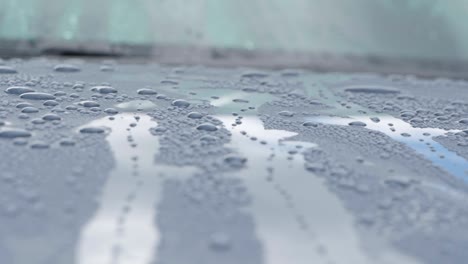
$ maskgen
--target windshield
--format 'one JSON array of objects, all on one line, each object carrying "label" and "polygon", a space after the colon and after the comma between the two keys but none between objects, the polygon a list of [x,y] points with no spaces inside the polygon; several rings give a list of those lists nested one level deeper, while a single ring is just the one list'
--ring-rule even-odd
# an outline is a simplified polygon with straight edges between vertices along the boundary
[{"label": "windshield", "polygon": [[465,21],[468,13],[468,3],[463,0],[403,0],[399,1],[385,0],[265,0],[248,1],[228,0],[199,0],[195,1],[175,0],[68,0],[0,0],[0,48],[4,53],[39,53],[48,50],[66,50],[76,52],[85,51],[105,54],[114,51],[119,47],[130,47],[130,53],[146,53],[154,47],[213,49],[232,49],[242,51],[283,52],[290,53],[367,56],[379,56],[389,58],[427,59],[445,61],[462,61],[468,59],[468,25]]}]

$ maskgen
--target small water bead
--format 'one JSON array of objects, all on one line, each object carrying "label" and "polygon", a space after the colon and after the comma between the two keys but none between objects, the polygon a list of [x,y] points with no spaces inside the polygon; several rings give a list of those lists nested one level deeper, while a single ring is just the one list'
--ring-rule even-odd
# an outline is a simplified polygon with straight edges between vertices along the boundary
[{"label": "small water bead", "polygon": [[167,131],[167,128],[159,126],[155,128],[154,131],[154,132],[159,133],[163,133]]},{"label": "small water bead", "polygon": [[76,145],[76,142],[74,140],[70,139],[62,139],[59,144],[62,146],[72,146]]},{"label": "small water bead", "polygon": [[23,113],[35,113],[39,112],[39,109],[37,108],[28,106],[28,107],[23,108],[21,111]]},{"label": "small water bead", "polygon": [[411,135],[407,133],[401,133],[400,135],[404,137],[411,137]]},{"label": "small water bead", "polygon": [[57,91],[59,92],[55,92],[54,95],[55,96],[59,97],[64,96],[68,95],[66,94],[68,93],[61,91]]},{"label": "small water bead", "polygon": [[31,133],[25,130],[21,129],[10,128],[6,128],[1,130],[0,131],[0,138],[9,138],[11,139],[16,138],[20,138],[31,137],[32,135]]},{"label": "small water bead", "polygon": [[59,103],[57,101],[53,100],[48,100],[44,102],[43,105],[45,106],[49,106],[53,107],[59,105]]},{"label": "small water bead", "polygon": [[380,118],[376,117],[372,117],[369,119],[375,123],[379,123],[380,122]]},{"label": "small water bead", "polygon": [[10,87],[5,90],[5,92],[9,94],[20,95],[26,93],[35,92],[35,90],[27,87],[15,86],[14,87]]},{"label": "small water bead", "polygon": [[264,78],[268,77],[268,74],[267,73],[255,72],[249,72],[251,73],[246,73],[242,74],[241,78]]},{"label": "small water bead", "polygon": [[24,146],[28,144],[28,140],[24,138],[17,138],[13,139],[13,144],[17,146]]},{"label": "small water bead", "polygon": [[259,90],[257,88],[253,87],[245,87],[247,88],[243,88],[242,91],[247,92],[256,92]]},{"label": "small water bead", "polygon": [[236,103],[249,103],[249,101],[244,99],[233,99],[232,101]]},{"label": "small water bead", "polygon": [[33,118],[30,122],[33,124],[37,125],[44,124],[46,121],[42,119],[36,118],[34,120]]},{"label": "small water bead", "polygon": [[379,87],[361,86],[358,86],[354,87],[349,87],[344,90],[348,92],[359,93],[364,93],[383,94],[395,94],[400,93],[400,90],[392,88],[386,87]]},{"label": "small water bead", "polygon": [[315,122],[313,122],[307,121],[309,122],[304,122],[302,125],[306,127],[318,127],[319,124]]},{"label": "small water bead", "polygon": [[74,105],[68,105],[70,106],[66,106],[65,109],[68,110],[77,110],[78,108]]},{"label": "small water bead", "polygon": [[76,83],[78,84],[74,84],[72,87],[72,89],[76,90],[80,90],[84,89],[84,84],[80,83]]},{"label": "small water bead", "polygon": [[93,107],[99,107],[100,105],[100,104],[94,101],[89,101],[90,100],[86,101],[82,101],[78,104],[84,107],[90,108]]},{"label": "small water bead", "polygon": [[156,95],[157,93],[157,92],[151,89],[145,88],[137,90],[137,94],[142,95]]},{"label": "small water bead", "polygon": [[47,93],[35,92],[29,92],[20,95],[20,98],[24,99],[35,100],[55,100],[56,97],[52,95]]},{"label": "small water bead", "polygon": [[16,106],[16,108],[22,109],[23,108],[28,107],[32,107],[33,105],[29,103],[23,102],[22,103],[18,103]]},{"label": "small water bead", "polygon": [[51,109],[51,112],[60,113],[62,113],[67,112],[65,110],[57,106],[58,107],[53,107],[55,108]]},{"label": "small water bead", "polygon": [[80,129],[80,133],[89,134],[101,134],[106,132],[105,128],[99,127],[87,127]]},{"label": "small water bead", "polygon": [[61,117],[55,114],[49,113],[51,114],[47,114],[42,117],[43,120],[48,121],[57,121],[62,119]]},{"label": "small water bead", "polygon": [[201,137],[200,140],[200,141],[208,143],[213,143],[219,140],[219,138],[215,136],[209,135],[205,135]]},{"label": "small water bead", "polygon": [[17,70],[12,67],[3,65],[0,65],[0,74],[13,74],[17,73]]},{"label": "small water bead", "polygon": [[160,82],[162,83],[160,84],[178,85],[179,84],[177,81],[169,80],[164,80]]},{"label": "small water bead", "polygon": [[178,100],[174,100],[171,104],[174,106],[179,107],[186,108],[190,106],[190,103],[188,101],[181,99],[176,99]]},{"label": "small water bead", "polygon": [[30,117],[28,114],[22,113],[18,115],[18,118],[21,119],[29,119]]},{"label": "small water bead", "polygon": [[347,124],[350,126],[364,127],[367,126],[366,123],[359,121],[354,121]]},{"label": "small water bead", "polygon": [[218,130],[218,128],[214,125],[210,123],[204,123],[202,124],[197,126],[196,129],[202,131],[213,132]]},{"label": "small water bead", "polygon": [[54,67],[54,71],[59,72],[65,73],[78,72],[80,71],[80,68],[74,65],[68,64],[59,64]]},{"label": "small water bead", "polygon": [[230,249],[232,244],[230,236],[227,235],[227,234],[220,232],[219,232],[212,234],[210,237],[210,246],[213,250],[220,251],[226,251]]},{"label": "small water bead", "polygon": [[31,143],[30,147],[33,149],[47,149],[51,146],[50,145],[44,142],[40,141],[36,141],[32,143]]},{"label": "small water bead", "polygon": [[101,94],[107,94],[116,93],[118,92],[117,89],[114,88],[109,86],[96,86],[91,88],[91,91],[100,93]]},{"label": "small water bead", "polygon": [[282,111],[278,113],[278,115],[286,117],[292,117],[294,116],[294,112],[288,111]]},{"label": "small water bead", "polygon": [[239,156],[229,156],[224,159],[224,162],[231,167],[235,168],[239,168],[243,167],[247,163],[247,159],[243,157]]},{"label": "small water bead", "polygon": [[119,111],[113,108],[108,108],[104,110],[104,112],[110,115],[114,115],[119,113]]},{"label": "small water bead", "polygon": [[109,65],[103,65],[101,66],[100,67],[100,71],[105,72],[113,72],[115,70],[114,67],[113,67]]},{"label": "small water bead", "polygon": [[167,99],[167,96],[163,94],[159,94],[161,95],[156,96],[156,99],[164,100]]},{"label": "small water bead", "polygon": [[188,114],[187,117],[193,119],[201,119],[203,116],[204,115],[198,112],[192,112]]}]

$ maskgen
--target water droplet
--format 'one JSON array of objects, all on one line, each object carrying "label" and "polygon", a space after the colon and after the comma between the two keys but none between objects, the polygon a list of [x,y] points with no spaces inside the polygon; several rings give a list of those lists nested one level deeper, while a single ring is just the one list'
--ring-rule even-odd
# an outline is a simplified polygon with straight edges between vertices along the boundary
[{"label": "water droplet", "polygon": [[28,92],[30,93],[25,93],[21,95],[20,94],[20,98],[24,99],[35,100],[54,100],[55,98],[56,97],[52,95],[47,93],[35,92]]},{"label": "water droplet", "polygon": [[199,125],[195,128],[198,130],[211,132],[219,130],[218,129],[218,128],[212,124],[208,123],[204,123],[204,124]]},{"label": "water droplet", "polygon": [[178,100],[174,100],[172,103],[173,106],[181,107],[186,108],[191,104],[187,101],[182,99],[176,99]]},{"label": "water droplet", "polygon": [[245,78],[263,78],[268,77],[268,74],[267,73],[255,72],[248,72],[250,73],[246,73],[242,74],[242,77]]},{"label": "water droplet", "polygon": [[54,121],[61,120],[61,117],[55,114],[49,113],[51,114],[47,114],[42,117],[43,120],[48,121]]},{"label": "water droplet", "polygon": [[119,111],[113,108],[108,108],[104,110],[104,112],[110,115],[114,115],[119,113]]},{"label": "water droplet", "polygon": [[5,90],[6,93],[11,94],[20,95],[22,94],[31,92],[35,92],[35,90],[27,87],[16,86],[14,87],[10,87]]},{"label": "water droplet", "polygon": [[204,115],[198,112],[192,112],[187,115],[188,118],[197,119],[201,119],[203,116]]},{"label": "water droplet", "polygon": [[27,107],[23,108],[21,112],[24,113],[35,113],[39,112],[39,109],[34,107]]},{"label": "water droplet", "polygon": [[46,143],[41,141],[37,141],[32,143],[31,143],[30,147],[33,149],[48,149],[50,147],[49,144]]},{"label": "water droplet", "polygon": [[33,119],[31,121],[32,124],[43,124],[46,122],[44,120],[37,118]]},{"label": "water droplet", "polygon": [[212,234],[210,237],[210,246],[213,250],[220,251],[225,251],[230,249],[231,247],[231,240],[230,236],[226,234],[221,232],[219,232]]},{"label": "water droplet", "polygon": [[401,133],[401,136],[406,137],[411,137],[411,135],[407,133]]},{"label": "water droplet", "polygon": [[51,107],[59,105],[59,103],[57,101],[53,100],[48,100],[44,102],[43,105],[46,106],[53,106]]},{"label": "water droplet", "polygon": [[160,82],[162,83],[160,84],[178,85],[179,84],[177,81],[169,80],[164,80]]},{"label": "water droplet", "polygon": [[32,107],[33,105],[29,103],[23,102],[22,103],[18,103],[16,106],[16,108],[22,109],[23,108],[28,107]]},{"label": "water droplet", "polygon": [[111,66],[107,65],[103,65],[101,66],[100,67],[100,71],[105,72],[113,72],[114,70],[115,69]]},{"label": "water droplet", "polygon": [[21,129],[7,128],[9,129],[4,129],[0,130],[0,138],[12,138],[27,137],[31,137],[32,135],[31,133],[25,130]]},{"label": "water droplet", "polygon": [[282,111],[278,113],[280,116],[289,117],[293,117],[294,115],[294,113],[290,111]]},{"label": "water droplet", "polygon": [[80,133],[89,134],[101,134],[105,132],[106,131],[105,128],[99,127],[86,127],[81,129],[80,128]]},{"label": "water droplet", "polygon": [[233,99],[232,101],[236,103],[249,103],[249,101],[244,99]]},{"label": "water droplet", "polygon": [[76,72],[80,71],[80,67],[79,69],[77,66],[69,64],[59,64],[54,67],[54,71],[59,72],[69,73],[72,72]]},{"label": "water droplet", "polygon": [[204,135],[204,136],[200,138],[200,142],[201,141],[208,143],[212,143],[217,141],[218,139],[218,137],[210,135]]},{"label": "water droplet", "polygon": [[24,138],[17,138],[13,139],[13,144],[17,146],[24,146],[28,144],[28,140]]},{"label": "water droplet", "polygon": [[119,92],[114,88],[109,86],[96,86],[91,88],[91,91],[97,92],[101,94],[108,94],[115,93]]},{"label": "water droplet", "polygon": [[157,92],[151,89],[145,88],[137,90],[137,94],[142,95],[156,95],[157,93]]},{"label": "water droplet", "polygon": [[375,123],[379,123],[380,122],[380,118],[376,117],[372,117],[369,119]]},{"label": "water droplet", "polygon": [[100,105],[100,104],[94,101],[82,101],[78,104],[88,108],[93,107],[99,107]]},{"label": "water droplet", "polygon": [[60,141],[60,145],[63,146],[73,146],[77,143],[74,140],[70,139],[63,139]]},{"label": "water droplet", "polygon": [[318,127],[318,123],[307,121],[309,122],[304,122],[302,125],[306,127]]},{"label": "water droplet", "polygon": [[349,87],[345,89],[345,91],[357,93],[367,93],[386,94],[393,94],[400,93],[400,90],[392,88],[386,87],[380,87],[364,86],[361,86],[357,87]]},{"label": "water droplet", "polygon": [[358,121],[355,121],[348,123],[348,125],[353,126],[363,127],[367,126],[364,122]]},{"label": "water droplet", "polygon": [[246,158],[238,156],[230,156],[223,159],[225,160],[223,161],[231,167],[236,168],[240,168],[242,167],[246,164],[247,160]]},{"label": "water droplet", "polygon": [[17,73],[17,70],[9,66],[1,65],[0,66],[0,74],[13,74]]}]

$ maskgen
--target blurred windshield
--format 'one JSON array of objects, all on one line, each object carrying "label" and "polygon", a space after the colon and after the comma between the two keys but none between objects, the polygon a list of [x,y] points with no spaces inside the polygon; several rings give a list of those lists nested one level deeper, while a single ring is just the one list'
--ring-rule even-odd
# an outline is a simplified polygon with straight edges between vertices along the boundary
[{"label": "blurred windshield", "polygon": [[0,0],[0,49],[27,52],[40,52],[47,49],[87,50],[106,53],[116,46],[136,47],[140,49],[157,46],[174,47],[191,47],[233,49],[253,51],[296,52],[323,54],[368,56],[373,55],[394,58],[410,58],[452,61],[466,60],[468,56],[468,25],[465,21],[468,14],[468,2],[464,0],[309,0],[251,0],[247,1],[229,0],[93,0]]}]

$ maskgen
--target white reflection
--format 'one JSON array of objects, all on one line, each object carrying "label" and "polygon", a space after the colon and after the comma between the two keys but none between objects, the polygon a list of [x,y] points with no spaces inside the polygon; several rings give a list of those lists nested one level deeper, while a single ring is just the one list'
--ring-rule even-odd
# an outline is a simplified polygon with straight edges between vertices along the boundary
[{"label": "white reflection", "polygon": [[[300,151],[307,148],[316,147],[314,143],[281,141],[296,134],[291,132],[278,130],[266,130],[258,116],[243,117],[241,126],[231,127],[236,118],[229,116],[217,116],[233,134],[231,142],[229,146],[248,159],[248,164],[246,168],[233,174],[237,177],[242,178],[253,197],[252,204],[249,213],[253,215],[257,226],[258,237],[263,241],[266,264],[277,264],[292,263],[299,264],[322,263],[358,263],[363,264],[384,263],[417,263],[416,261],[401,255],[388,245],[383,245],[373,257],[368,256],[361,247],[359,238],[354,226],[354,219],[347,211],[336,196],[330,192],[319,178],[305,171],[303,158],[302,154],[296,154],[291,161],[289,151],[295,149]],[[258,141],[268,141],[265,146],[249,139],[253,136],[258,137]],[[301,221],[305,222],[310,228],[300,229]],[[273,176],[271,181],[265,180],[269,175]],[[240,134],[241,130],[247,132],[247,136]],[[272,169],[270,175],[267,168]],[[297,145],[303,148],[297,149]]]},{"label": "white reflection", "polygon": [[[154,164],[154,158],[159,150],[159,138],[151,135],[149,129],[157,124],[149,116],[142,114],[137,122],[133,114],[118,114],[113,122],[106,117],[92,122],[86,126],[103,126],[112,129],[107,138],[115,156],[116,166],[111,174],[99,200],[99,210],[84,228],[81,235],[77,253],[77,263],[86,264],[116,263],[123,264],[147,264],[153,259],[160,240],[160,234],[155,224],[157,209],[161,196],[162,176],[169,176],[177,178],[182,178],[190,175],[194,172],[194,168],[184,167],[177,167]],[[135,127],[130,127],[130,123],[137,123]]]},{"label": "white reflection", "polygon": [[[138,123],[132,114],[116,115],[114,121],[105,118],[91,122],[88,126],[108,126],[111,130],[107,138],[115,156],[116,166],[111,174],[99,200],[99,209],[96,214],[84,228],[82,232],[78,250],[77,263],[84,264],[97,264],[117,262],[124,264],[144,264],[149,263],[153,256],[153,252],[159,242],[159,233],[154,224],[156,203],[159,199],[161,182],[154,170],[155,166],[152,158],[159,149],[159,138],[150,135],[149,128],[156,125],[149,116],[141,115]],[[134,139],[138,147],[132,147],[127,138],[130,134]],[[137,126],[128,131],[129,123],[137,123]],[[132,159],[137,156],[136,162]]]},{"label": "white reflection", "polygon": [[[390,116],[378,116],[380,120],[378,123],[371,121],[368,116],[352,116],[349,118],[333,117],[322,116],[309,118],[307,120],[326,124],[341,125],[347,125],[353,121],[360,121],[366,123],[366,128],[384,133],[391,138],[405,144],[411,148],[416,152],[422,155],[436,165],[455,176],[468,181],[468,175],[466,174],[467,166],[467,161],[462,157],[458,156],[455,152],[451,151],[432,139],[433,137],[444,136],[449,132],[456,133],[460,130],[446,130],[434,128],[418,128],[414,127],[400,119]],[[406,133],[411,136],[401,134]]]}]

